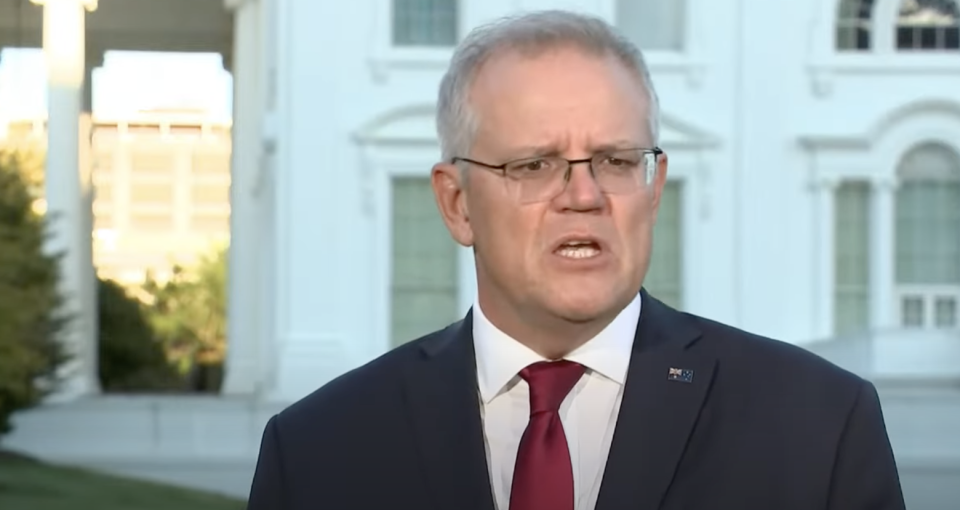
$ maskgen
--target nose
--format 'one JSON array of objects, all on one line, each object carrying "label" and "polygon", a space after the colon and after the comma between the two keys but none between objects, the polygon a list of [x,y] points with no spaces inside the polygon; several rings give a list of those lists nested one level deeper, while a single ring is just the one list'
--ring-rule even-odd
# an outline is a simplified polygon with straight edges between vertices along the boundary
[{"label": "nose", "polygon": [[605,198],[601,189],[591,170],[590,164],[586,162],[578,162],[571,165],[565,185],[564,191],[560,197],[562,206],[567,209],[582,211],[587,211],[602,208],[605,203]]}]

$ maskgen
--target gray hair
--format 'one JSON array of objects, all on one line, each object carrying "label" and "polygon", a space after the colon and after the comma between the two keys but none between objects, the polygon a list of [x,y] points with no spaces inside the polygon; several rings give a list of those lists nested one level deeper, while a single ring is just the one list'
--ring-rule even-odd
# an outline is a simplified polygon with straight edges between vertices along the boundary
[{"label": "gray hair", "polygon": [[559,10],[545,10],[501,19],[473,30],[461,41],[453,55],[448,69],[440,83],[436,117],[436,124],[443,160],[449,162],[454,156],[464,156],[470,148],[478,123],[475,112],[471,110],[468,99],[470,87],[479,68],[499,50],[541,51],[566,45],[572,45],[592,53],[612,55],[638,75],[649,98],[649,128],[654,144],[659,142],[659,101],[641,51],[603,19],[583,14]]}]

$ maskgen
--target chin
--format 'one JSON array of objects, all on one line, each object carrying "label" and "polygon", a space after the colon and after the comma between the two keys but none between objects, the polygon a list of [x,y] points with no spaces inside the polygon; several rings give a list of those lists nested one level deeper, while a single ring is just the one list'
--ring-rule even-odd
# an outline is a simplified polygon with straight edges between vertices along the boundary
[{"label": "chin", "polygon": [[614,311],[618,312],[623,305],[620,297],[622,293],[609,288],[602,289],[589,286],[582,286],[574,289],[556,289],[547,296],[548,307],[558,316],[571,322],[588,322],[609,314]]}]

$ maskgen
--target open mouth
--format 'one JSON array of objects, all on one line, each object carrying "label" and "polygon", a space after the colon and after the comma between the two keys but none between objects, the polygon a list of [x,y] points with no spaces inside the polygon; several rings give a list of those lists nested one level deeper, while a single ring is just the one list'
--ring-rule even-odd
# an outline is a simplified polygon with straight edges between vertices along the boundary
[{"label": "open mouth", "polygon": [[586,239],[581,240],[572,240],[561,243],[555,251],[556,254],[563,257],[573,259],[589,259],[600,255],[601,251],[601,246],[597,241]]}]

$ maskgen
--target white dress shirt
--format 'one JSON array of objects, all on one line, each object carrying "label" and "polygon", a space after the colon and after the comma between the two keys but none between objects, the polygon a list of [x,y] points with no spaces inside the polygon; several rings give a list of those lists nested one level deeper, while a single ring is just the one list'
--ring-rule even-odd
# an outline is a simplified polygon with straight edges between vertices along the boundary
[{"label": "white dress shirt", "polygon": [[[588,369],[561,404],[560,415],[570,452],[574,480],[575,510],[594,510],[618,414],[641,306],[639,294],[611,324],[592,339],[564,358],[583,365]],[[476,302],[473,309],[473,335],[475,346],[482,419],[493,495],[498,510],[508,510],[513,473],[521,437],[529,421],[529,387],[518,375],[523,368],[544,358],[496,328],[484,315]]]}]

